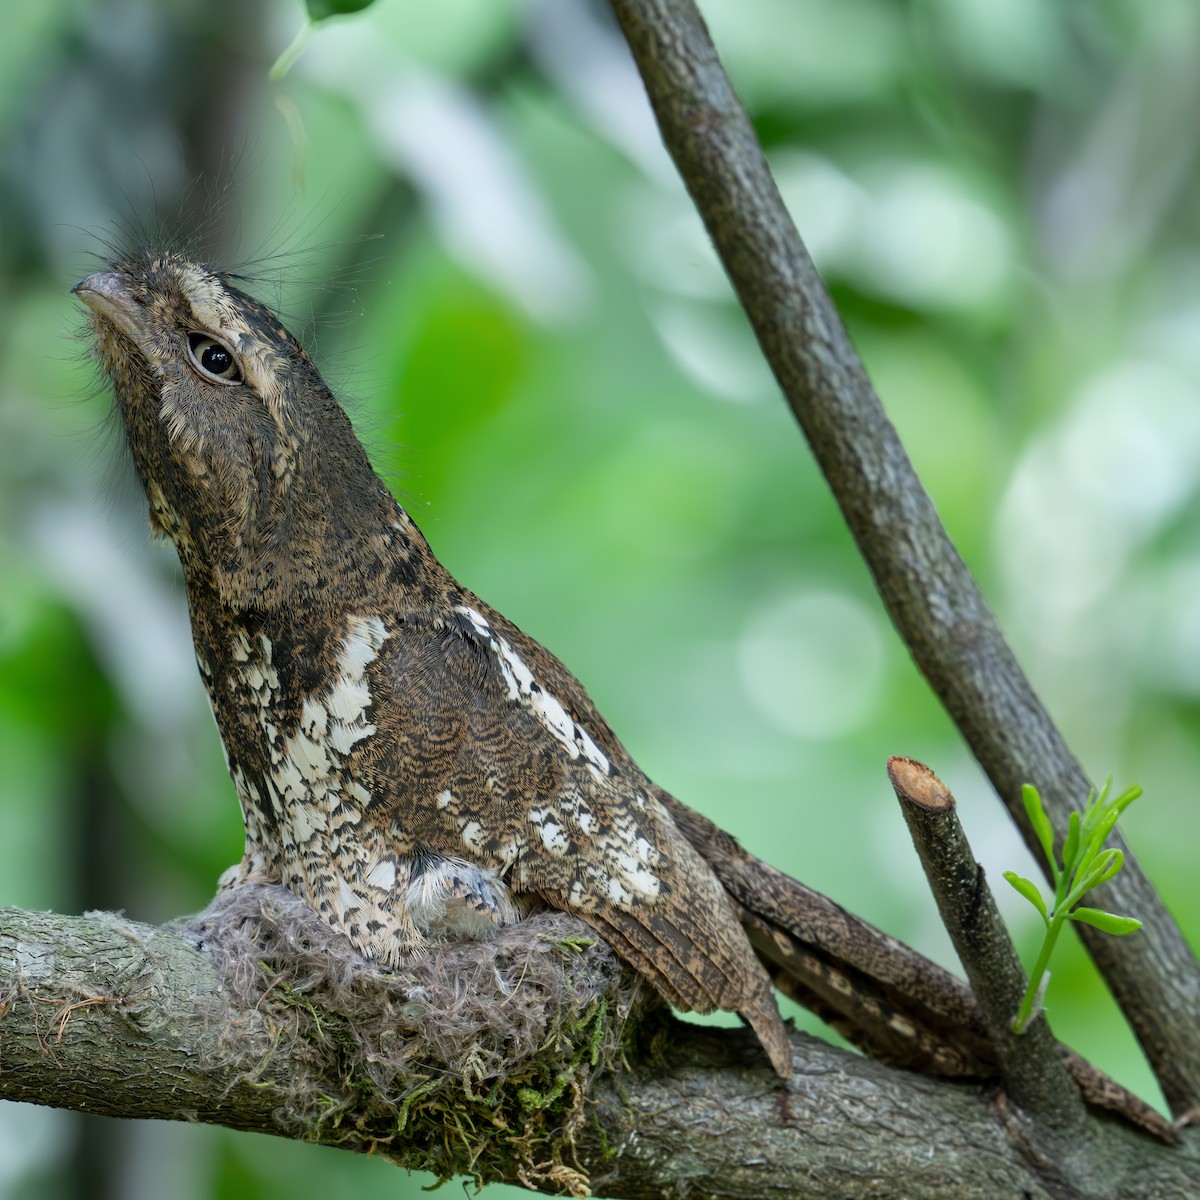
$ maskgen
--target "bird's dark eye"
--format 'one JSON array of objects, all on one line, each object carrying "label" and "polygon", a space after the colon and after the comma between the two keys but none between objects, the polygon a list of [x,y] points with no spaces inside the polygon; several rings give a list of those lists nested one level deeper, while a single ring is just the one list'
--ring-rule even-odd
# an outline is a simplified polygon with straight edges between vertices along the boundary
[{"label": "bird's dark eye", "polygon": [[188,350],[192,363],[205,378],[220,383],[238,383],[243,379],[235,357],[228,345],[206,333],[194,331],[188,334]]}]

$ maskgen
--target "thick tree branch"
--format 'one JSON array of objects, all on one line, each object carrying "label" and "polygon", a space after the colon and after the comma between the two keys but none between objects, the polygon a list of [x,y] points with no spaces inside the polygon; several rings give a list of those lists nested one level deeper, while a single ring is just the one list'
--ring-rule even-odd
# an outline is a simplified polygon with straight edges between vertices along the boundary
[{"label": "thick tree branch", "polygon": [[[611,0],[637,63],[665,141],[710,234],[772,370],[816,454],[895,625],[1034,850],[1040,854],[1019,798],[1023,782],[1038,786],[1061,838],[1069,810],[1087,798],[1088,780],[1033,691],[915,473],[784,207],[746,113],[733,92],[693,0]],[[1174,1112],[1200,1107],[1200,965],[1158,895],[1127,851],[1125,870],[1108,887],[1105,906],[1139,916],[1146,924],[1139,938],[1117,939],[1083,926],[1080,933],[1140,1040]]]},{"label": "thick tree branch", "polygon": [[[411,1009],[443,1010],[446,998],[411,989],[390,1014],[401,1036],[388,1052],[404,1065],[387,1097],[373,1095],[337,1015],[316,1007],[313,981],[270,971],[259,976],[259,992],[244,992],[229,967],[262,951],[262,942],[239,948],[237,922],[200,927],[212,953],[197,946],[198,937],[99,914],[78,918],[0,909],[0,1096],[103,1114],[210,1122],[383,1154],[400,1165],[520,1183],[546,1191],[592,1190],[613,1197],[759,1197],[771,1194],[829,1199],[901,1193],[910,1198],[997,1196],[1173,1198],[1194,1195],[1200,1176],[1195,1156],[1094,1117],[1088,1118],[1104,1139],[1097,1157],[1080,1163],[1052,1128],[1030,1119],[985,1088],[942,1082],[887,1067],[795,1034],[795,1078],[786,1088],[769,1071],[749,1034],[650,1020],[655,1042],[648,1065],[600,1071],[590,1079],[586,1103],[567,1086],[553,1103],[548,1092],[513,1099],[497,1079],[453,1080],[453,1105],[443,1109],[431,1084],[445,1075],[429,1058],[429,1031]],[[488,973],[523,946],[522,974],[537,972],[537,992],[557,973],[567,981],[594,970],[612,1012],[627,1004],[629,977],[602,946],[574,947],[568,935],[585,928],[558,914],[520,926],[508,949],[450,947],[445,971],[431,965],[421,988],[457,987],[473,956],[484,954]],[[568,1040],[543,1033],[538,1057],[549,1078],[586,1079]],[[468,986],[480,994],[482,1012],[514,1004],[500,971],[493,995],[476,975]],[[319,923],[291,947],[312,945],[313,955],[325,956]],[[356,987],[343,960],[333,973],[350,1004]],[[265,924],[276,932],[290,920],[285,905],[266,911]],[[530,938],[552,949],[530,966]],[[364,984],[377,1004],[379,976],[367,974]],[[306,1034],[291,1037],[299,1013]]]}]

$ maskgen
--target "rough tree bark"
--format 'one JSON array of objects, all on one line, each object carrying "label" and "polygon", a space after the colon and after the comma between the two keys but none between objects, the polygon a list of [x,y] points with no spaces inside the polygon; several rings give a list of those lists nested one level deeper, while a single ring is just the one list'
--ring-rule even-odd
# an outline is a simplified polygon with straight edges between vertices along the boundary
[{"label": "rough tree bark", "polygon": [[[0,918],[0,1096],[115,1116],[204,1121],[386,1155],[401,1165],[518,1183],[542,1190],[637,1198],[795,1196],[826,1200],[866,1196],[977,1197],[1181,1199],[1197,1194],[1200,1166],[1192,1149],[1164,1145],[1123,1125],[1091,1117],[1087,1130],[1061,1130],[1011,1104],[995,1089],[948,1083],[888,1068],[804,1035],[793,1035],[795,1076],[786,1089],[770,1071],[749,1033],[667,1023],[628,1066],[601,1070],[588,1081],[586,1101],[562,1107],[458,1089],[453,1096],[454,1121],[433,1106],[420,1056],[393,1086],[417,1095],[408,1110],[371,1099],[335,1031],[298,1040],[283,1030],[298,1000],[277,983],[237,1001],[212,958],[187,935],[102,914],[69,917],[8,909]],[[581,951],[614,1000],[629,979],[606,949],[596,944]],[[573,1046],[554,1043],[541,1046],[539,1066],[548,1077],[577,1075]],[[230,1040],[275,1047],[249,1066],[227,1046]],[[512,991],[476,980],[485,1007],[511,1003]],[[495,1143],[483,1133],[503,1114],[512,1137]],[[551,934],[560,944],[569,926],[586,935],[586,927],[557,916]],[[462,960],[448,965],[440,983],[451,990]],[[578,974],[582,964],[566,957],[561,969]],[[297,1094],[310,1098],[312,1106],[297,1110]]]},{"label": "rough tree bark", "polygon": [[[1188,1130],[1171,1146],[1052,1098],[1064,1081],[1031,1078],[1026,1048],[1015,1050],[1008,1090],[948,1083],[889,1068],[794,1034],[795,1077],[787,1089],[765,1069],[748,1035],[684,1025],[631,1003],[632,982],[610,954],[564,917],[510,935],[469,989],[477,1008],[503,1010],[528,982],[533,952],[518,943],[537,934],[540,988],[563,999],[536,1051],[539,1086],[482,1074],[451,1083],[450,1105],[422,1118],[440,1083],[430,1069],[427,1028],[440,983],[378,994],[395,1007],[397,1036],[365,1053],[351,1026],[316,1003],[313,981],[227,970],[243,927],[213,925],[202,935],[139,925],[101,913],[75,918],[2,909],[0,916],[0,1097],[114,1115],[206,1121],[382,1154],[404,1165],[513,1181],[540,1190],[624,1196],[996,1197],[1186,1197],[1200,1193],[1200,1147]],[[613,0],[662,130],[778,380],[826,474],[897,628],[1020,825],[1019,784],[1036,781],[1057,823],[1087,789],[1086,779],[1026,681],[919,483],[783,207],[756,140],[691,0]],[[1177,1115],[1200,1108],[1200,968],[1150,884],[1132,862],[1113,890],[1112,906],[1147,918],[1142,935],[1120,940],[1082,930]],[[926,860],[945,864],[938,904],[964,929],[977,918],[966,891],[976,877],[938,802],[906,812]],[[453,992],[473,949],[451,948],[442,980]],[[351,997],[358,983],[340,962],[334,992]],[[589,979],[586,1019],[570,1020],[583,977]],[[995,927],[986,923],[987,953],[996,961]]]}]

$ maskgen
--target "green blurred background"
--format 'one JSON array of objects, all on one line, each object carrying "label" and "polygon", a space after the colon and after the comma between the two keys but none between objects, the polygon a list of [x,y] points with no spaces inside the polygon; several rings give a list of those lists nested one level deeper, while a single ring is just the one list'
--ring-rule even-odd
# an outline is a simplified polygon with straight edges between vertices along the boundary
[{"label": "green blurred background", "polygon": [[[882,770],[891,752],[927,760],[957,793],[968,830],[990,874],[1035,868],[891,629],[807,449],[776,391],[656,135],[639,83],[603,4],[572,0],[381,0],[366,15],[328,25],[281,86],[266,71],[302,20],[298,5],[227,0],[53,0],[9,7],[0,63],[0,904],[71,911],[112,907],[154,923],[201,907],[241,848],[240,819],[193,662],[175,559],[146,540],[144,511],[105,392],[97,392],[69,288],[105,253],[100,240],[185,213],[221,265],[241,264],[310,344],[384,473],[452,571],[570,664],[649,774],[767,858],[944,962],[953,963]],[[1093,777],[1142,782],[1148,794],[1124,819],[1130,840],[1186,929],[1200,929],[1193,788],[1200,775],[1200,258],[1197,254],[1200,10],[1185,0],[705,0],[713,35],[767,147],[781,187],[921,474],[1041,693]],[[267,1200],[304,1195],[413,1196],[431,1180],[330,1150],[181,1124],[112,1122],[0,1103],[0,1197]],[[1063,948],[1048,1000],[1058,1035],[1157,1103],[1154,1081],[1074,939]],[[1037,940],[1031,911],[1000,895],[1027,956]]]}]

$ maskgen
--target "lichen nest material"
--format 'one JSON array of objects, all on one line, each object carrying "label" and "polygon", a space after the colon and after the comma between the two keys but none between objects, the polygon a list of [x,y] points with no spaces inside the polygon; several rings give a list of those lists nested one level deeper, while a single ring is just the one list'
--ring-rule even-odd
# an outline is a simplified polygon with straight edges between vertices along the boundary
[{"label": "lichen nest material", "polygon": [[[587,1179],[572,1160],[573,1136],[584,1118],[588,1079],[623,1055],[634,1009],[654,1000],[580,921],[551,911],[501,929],[490,941],[443,944],[394,974],[359,956],[344,938],[283,887],[250,883],[223,893],[181,929],[215,961],[224,986],[207,1004],[218,1066],[235,1068],[242,1083],[279,1089],[281,1133],[386,1155],[406,1167],[429,1170],[443,1178],[468,1171],[480,1182],[514,1175],[529,1187],[586,1195]],[[237,1018],[249,1008],[267,1018],[251,1024]]]}]

